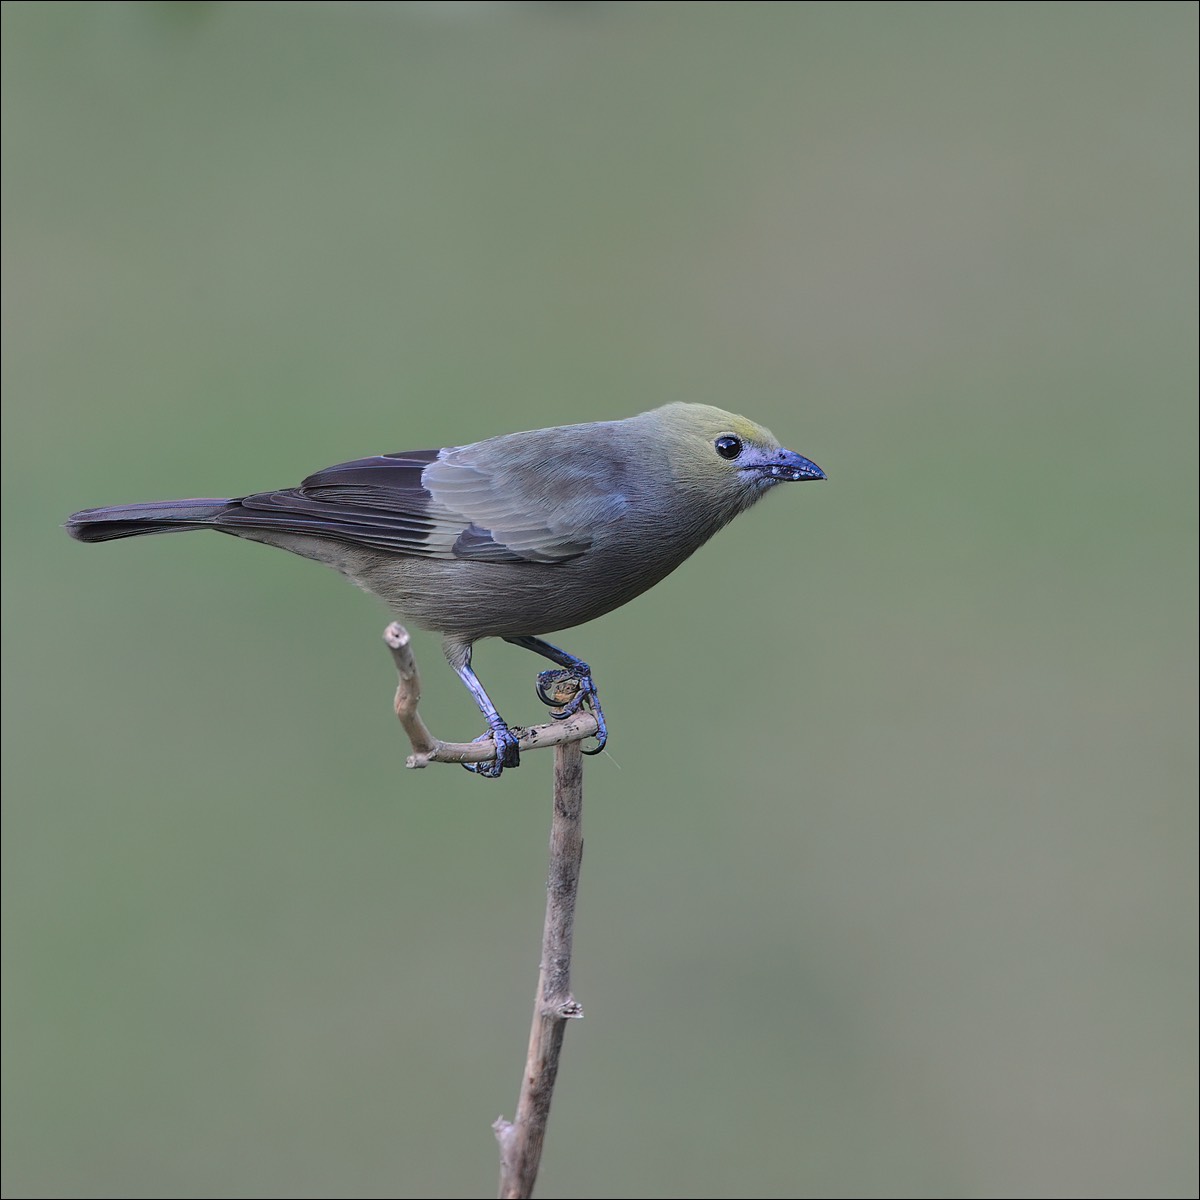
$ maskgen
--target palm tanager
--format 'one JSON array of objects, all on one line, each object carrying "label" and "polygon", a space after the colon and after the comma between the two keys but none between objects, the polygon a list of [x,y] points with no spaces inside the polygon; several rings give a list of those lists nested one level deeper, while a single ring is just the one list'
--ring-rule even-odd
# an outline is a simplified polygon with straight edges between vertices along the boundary
[{"label": "palm tanager", "polygon": [[395,614],[442,635],[446,659],[468,688],[490,727],[496,757],[472,769],[489,778],[518,763],[518,740],[500,715],[471,666],[473,643],[494,636],[533,651],[567,670],[579,684],[570,712],[586,700],[597,718],[599,753],[607,733],[589,665],[541,639],[541,635],[589,621],[624,604],[662,579],[725,525],[781,482],[825,479],[812,461],[781,446],[767,428],[706,404],[674,403],[633,417],[507,434],[463,446],[374,456],[330,467],[305,479],[301,486],[229,499],[188,499],[88,509],[71,515],[65,527],[74,539],[89,542],[185,530],[208,529],[275,546],[334,567],[361,588],[380,597]]}]

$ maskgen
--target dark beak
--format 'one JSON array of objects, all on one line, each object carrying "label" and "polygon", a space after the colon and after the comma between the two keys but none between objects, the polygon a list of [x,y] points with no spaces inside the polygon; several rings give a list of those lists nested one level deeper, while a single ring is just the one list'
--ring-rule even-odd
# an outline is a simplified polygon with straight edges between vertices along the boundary
[{"label": "dark beak", "polygon": [[827,478],[825,474],[815,463],[799,454],[782,448],[771,460],[762,464],[759,468],[762,475],[775,480],[786,481],[822,480]]}]

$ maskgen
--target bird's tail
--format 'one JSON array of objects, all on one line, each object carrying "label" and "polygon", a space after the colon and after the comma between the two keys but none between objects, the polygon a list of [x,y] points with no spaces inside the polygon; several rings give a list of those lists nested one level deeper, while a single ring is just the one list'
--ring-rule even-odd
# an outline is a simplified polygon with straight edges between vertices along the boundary
[{"label": "bird's tail", "polygon": [[203,528],[214,524],[216,519],[231,507],[231,501],[224,499],[205,498],[131,504],[85,510],[71,515],[64,526],[73,539],[85,542],[97,542],[142,535],[164,533]]}]

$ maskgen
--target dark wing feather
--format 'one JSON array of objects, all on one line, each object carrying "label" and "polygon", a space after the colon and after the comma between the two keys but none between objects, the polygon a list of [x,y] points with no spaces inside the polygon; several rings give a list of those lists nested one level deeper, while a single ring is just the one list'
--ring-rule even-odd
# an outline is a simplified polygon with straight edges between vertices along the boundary
[{"label": "dark wing feather", "polygon": [[268,528],[279,532],[328,537],[395,553],[427,554],[429,536],[435,524],[427,512],[429,497],[420,482],[421,471],[440,453],[435,449],[374,457],[336,465],[308,477],[299,487],[249,495],[236,502],[238,506],[222,514],[221,525],[233,529]]},{"label": "dark wing feather", "polygon": [[311,475],[302,482],[301,489],[335,488],[343,485],[354,490],[374,484],[390,492],[424,492],[420,476],[426,467],[447,450],[423,450],[398,452],[365,458],[331,466]]}]

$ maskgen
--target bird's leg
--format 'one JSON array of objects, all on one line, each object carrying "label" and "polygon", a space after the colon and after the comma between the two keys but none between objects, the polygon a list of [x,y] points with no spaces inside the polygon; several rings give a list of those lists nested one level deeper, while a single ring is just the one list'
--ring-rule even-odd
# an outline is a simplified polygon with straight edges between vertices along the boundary
[{"label": "bird's leg", "polygon": [[482,736],[475,741],[493,740],[496,748],[496,757],[491,762],[463,763],[464,768],[485,778],[498,778],[505,767],[517,767],[519,763],[519,741],[498,712],[479,679],[471,667],[471,647],[447,643],[445,649],[447,660],[471,693],[490,728],[490,733]]},{"label": "bird's leg", "polygon": [[560,676],[560,672],[541,672],[536,689],[539,699],[553,709],[558,709],[554,716],[564,719],[578,710],[586,700],[597,721],[596,747],[582,752],[586,754],[598,754],[604,749],[607,738],[607,727],[589,665],[582,660],[536,637],[525,636],[504,638],[510,643],[530,650],[562,667],[578,685],[578,690],[572,700],[560,708],[557,702],[545,689]]}]

